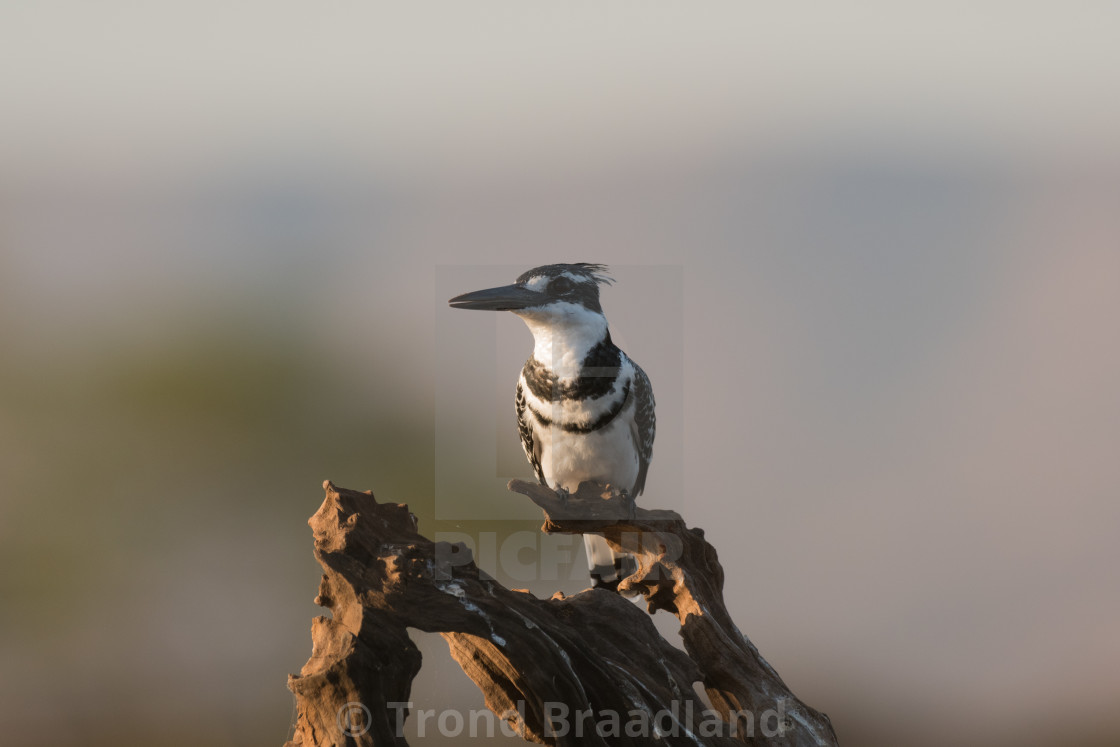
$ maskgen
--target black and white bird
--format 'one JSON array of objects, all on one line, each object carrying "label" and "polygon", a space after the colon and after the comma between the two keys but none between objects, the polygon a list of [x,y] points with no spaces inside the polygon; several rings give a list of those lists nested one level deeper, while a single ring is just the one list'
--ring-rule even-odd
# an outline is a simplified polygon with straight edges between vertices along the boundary
[{"label": "black and white bird", "polygon": [[[540,482],[547,487],[575,492],[582,481],[595,481],[627,491],[632,500],[644,491],[655,433],[655,404],[650,382],[644,371],[613,343],[599,299],[599,285],[612,283],[601,264],[578,263],[545,265],[523,273],[514,284],[460,295],[448,301],[453,308],[510,311],[524,320],[535,338],[534,352],[522,369],[516,388],[516,413],[522,447]],[[585,534],[585,544],[594,585],[615,589],[632,567],[633,558],[616,555],[600,535]]]}]

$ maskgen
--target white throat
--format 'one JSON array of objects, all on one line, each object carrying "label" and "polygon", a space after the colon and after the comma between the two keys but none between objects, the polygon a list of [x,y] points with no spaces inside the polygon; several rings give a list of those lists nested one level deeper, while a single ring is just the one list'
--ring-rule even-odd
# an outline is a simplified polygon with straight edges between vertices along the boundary
[{"label": "white throat", "polygon": [[532,333],[535,341],[534,358],[549,367],[561,378],[570,378],[578,376],[581,364],[588,352],[606,335],[608,329],[606,317],[601,313],[589,310],[580,304],[558,302],[541,309],[528,309],[513,312],[523,319]]}]

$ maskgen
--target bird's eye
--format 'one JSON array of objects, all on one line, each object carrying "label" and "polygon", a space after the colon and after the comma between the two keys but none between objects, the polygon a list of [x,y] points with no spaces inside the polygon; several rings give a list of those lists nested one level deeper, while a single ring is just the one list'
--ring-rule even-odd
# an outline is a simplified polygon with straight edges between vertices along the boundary
[{"label": "bird's eye", "polygon": [[549,284],[549,291],[555,293],[565,293],[571,290],[574,285],[572,281],[565,277],[557,277]]}]

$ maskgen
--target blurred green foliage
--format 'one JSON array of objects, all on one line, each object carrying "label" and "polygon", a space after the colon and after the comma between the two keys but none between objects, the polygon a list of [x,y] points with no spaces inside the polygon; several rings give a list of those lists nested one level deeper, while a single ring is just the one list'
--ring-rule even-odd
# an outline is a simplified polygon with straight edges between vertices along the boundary
[{"label": "blurred green foliage", "polygon": [[[433,418],[431,411],[404,412],[390,382],[360,375],[340,354],[324,355],[320,344],[305,331],[286,336],[232,311],[218,324],[171,320],[155,339],[66,340],[5,333],[6,362],[0,370],[0,598],[0,640],[18,656],[8,658],[0,688],[9,705],[27,709],[13,730],[22,743],[119,743],[121,733],[149,732],[145,744],[278,744],[291,707],[283,675],[298,670],[309,653],[308,635],[318,575],[306,521],[321,502],[321,480],[374,491],[379,500],[408,501],[426,534],[472,528],[435,521],[432,498]],[[80,738],[26,729],[36,710],[67,696],[87,704],[64,715]],[[193,727],[199,702],[222,694],[228,724],[217,719],[201,732]],[[485,529],[499,534],[535,527],[524,522],[487,522]],[[151,719],[173,724],[176,736],[150,733]],[[210,677],[225,681],[212,695],[198,695]],[[153,688],[167,692],[184,710],[152,697]],[[220,665],[185,667],[191,658]],[[253,638],[266,641],[249,653],[244,650]]]}]

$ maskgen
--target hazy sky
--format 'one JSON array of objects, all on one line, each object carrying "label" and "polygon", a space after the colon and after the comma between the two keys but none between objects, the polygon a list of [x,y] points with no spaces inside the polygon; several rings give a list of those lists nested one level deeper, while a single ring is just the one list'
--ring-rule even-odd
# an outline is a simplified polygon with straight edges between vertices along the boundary
[{"label": "hazy sky", "polygon": [[413,3],[397,6],[255,2],[215,3],[42,2],[4,5],[0,40],[0,88],[4,103],[0,157],[11,168],[191,169],[203,158],[226,160],[278,149],[297,155],[355,161],[414,178],[518,169],[556,174],[634,158],[695,157],[736,147],[767,148],[791,140],[872,132],[877,140],[926,135],[944,149],[959,146],[1023,155],[1065,155],[1116,149],[1114,133],[1120,123],[1120,71],[1113,36],[1120,12],[1109,3],[939,3],[920,8],[871,1],[810,8],[786,4],[631,4]]}]

